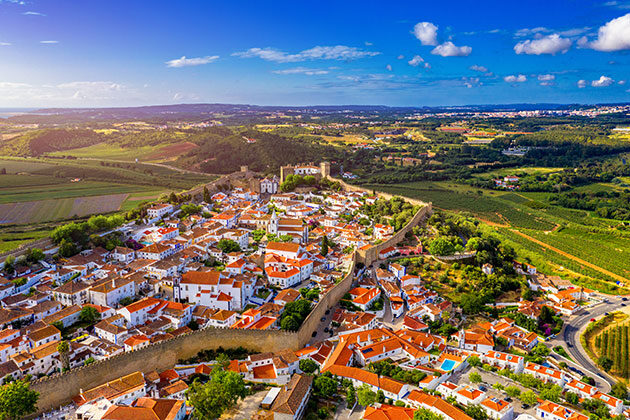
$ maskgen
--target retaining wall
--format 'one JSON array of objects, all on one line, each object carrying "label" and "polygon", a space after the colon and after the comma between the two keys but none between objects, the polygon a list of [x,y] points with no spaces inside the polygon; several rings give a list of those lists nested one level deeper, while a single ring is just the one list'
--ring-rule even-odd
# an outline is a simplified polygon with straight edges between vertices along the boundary
[{"label": "retaining wall", "polygon": [[254,330],[207,328],[156,343],[135,351],[127,352],[63,373],[33,381],[30,388],[40,393],[38,409],[40,413],[67,403],[82,390],[87,390],[136,371],[147,372],[155,370],[160,371],[172,368],[178,360],[193,357],[201,350],[219,348],[217,347],[232,348],[242,346],[249,349],[262,352],[266,351],[297,350],[300,346],[297,333],[274,330]]}]

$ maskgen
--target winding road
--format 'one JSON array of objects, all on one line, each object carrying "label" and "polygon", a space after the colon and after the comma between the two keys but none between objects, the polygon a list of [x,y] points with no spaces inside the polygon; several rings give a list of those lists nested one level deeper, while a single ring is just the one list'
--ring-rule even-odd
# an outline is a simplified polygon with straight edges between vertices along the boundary
[{"label": "winding road", "polygon": [[582,312],[569,318],[561,331],[556,338],[548,342],[553,348],[557,345],[563,346],[567,351],[578,367],[587,375],[593,378],[597,387],[604,392],[609,392],[616,380],[601,370],[590,358],[581,344],[580,337],[592,318],[598,318],[606,313],[621,309],[622,297],[616,296],[605,297],[608,301],[586,309]]}]

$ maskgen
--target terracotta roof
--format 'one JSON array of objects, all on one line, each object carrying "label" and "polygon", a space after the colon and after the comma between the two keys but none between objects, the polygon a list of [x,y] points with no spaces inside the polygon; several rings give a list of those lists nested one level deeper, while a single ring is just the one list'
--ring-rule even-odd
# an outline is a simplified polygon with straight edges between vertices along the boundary
[{"label": "terracotta roof", "polygon": [[313,377],[299,374],[294,374],[288,384],[286,384],[276,398],[272,407],[271,410],[275,412],[287,414],[296,414],[302,402],[307,396],[312,386]]}]

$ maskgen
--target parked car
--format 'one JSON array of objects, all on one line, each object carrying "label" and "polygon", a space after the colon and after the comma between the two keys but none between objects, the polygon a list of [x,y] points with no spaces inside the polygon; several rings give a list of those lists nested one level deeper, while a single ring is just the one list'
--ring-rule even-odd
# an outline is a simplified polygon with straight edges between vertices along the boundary
[{"label": "parked car", "polygon": [[312,337],[316,337],[317,333],[317,331],[315,331],[312,333]]},{"label": "parked car", "polygon": [[627,301],[628,300],[625,296],[624,298],[623,296],[622,301]]},{"label": "parked car", "polygon": [[595,322],[595,318],[591,318],[590,321],[591,322]]},{"label": "parked car", "polygon": [[323,317],[319,320],[322,322],[323,322],[327,319],[324,317]]}]

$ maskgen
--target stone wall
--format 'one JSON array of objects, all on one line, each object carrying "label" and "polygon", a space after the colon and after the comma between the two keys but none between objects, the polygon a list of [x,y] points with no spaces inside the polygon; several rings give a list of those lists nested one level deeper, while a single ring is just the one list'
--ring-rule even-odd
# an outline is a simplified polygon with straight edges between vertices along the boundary
[{"label": "stone wall", "polygon": [[181,359],[193,357],[201,350],[207,349],[243,347],[256,351],[296,350],[300,348],[299,334],[276,330],[252,330],[208,328],[156,343],[137,351],[123,353],[62,374],[58,374],[32,382],[31,388],[40,393],[38,408],[40,413],[67,403],[82,390],[87,390],[136,371],[148,372],[155,370],[160,371],[171,368]]}]

